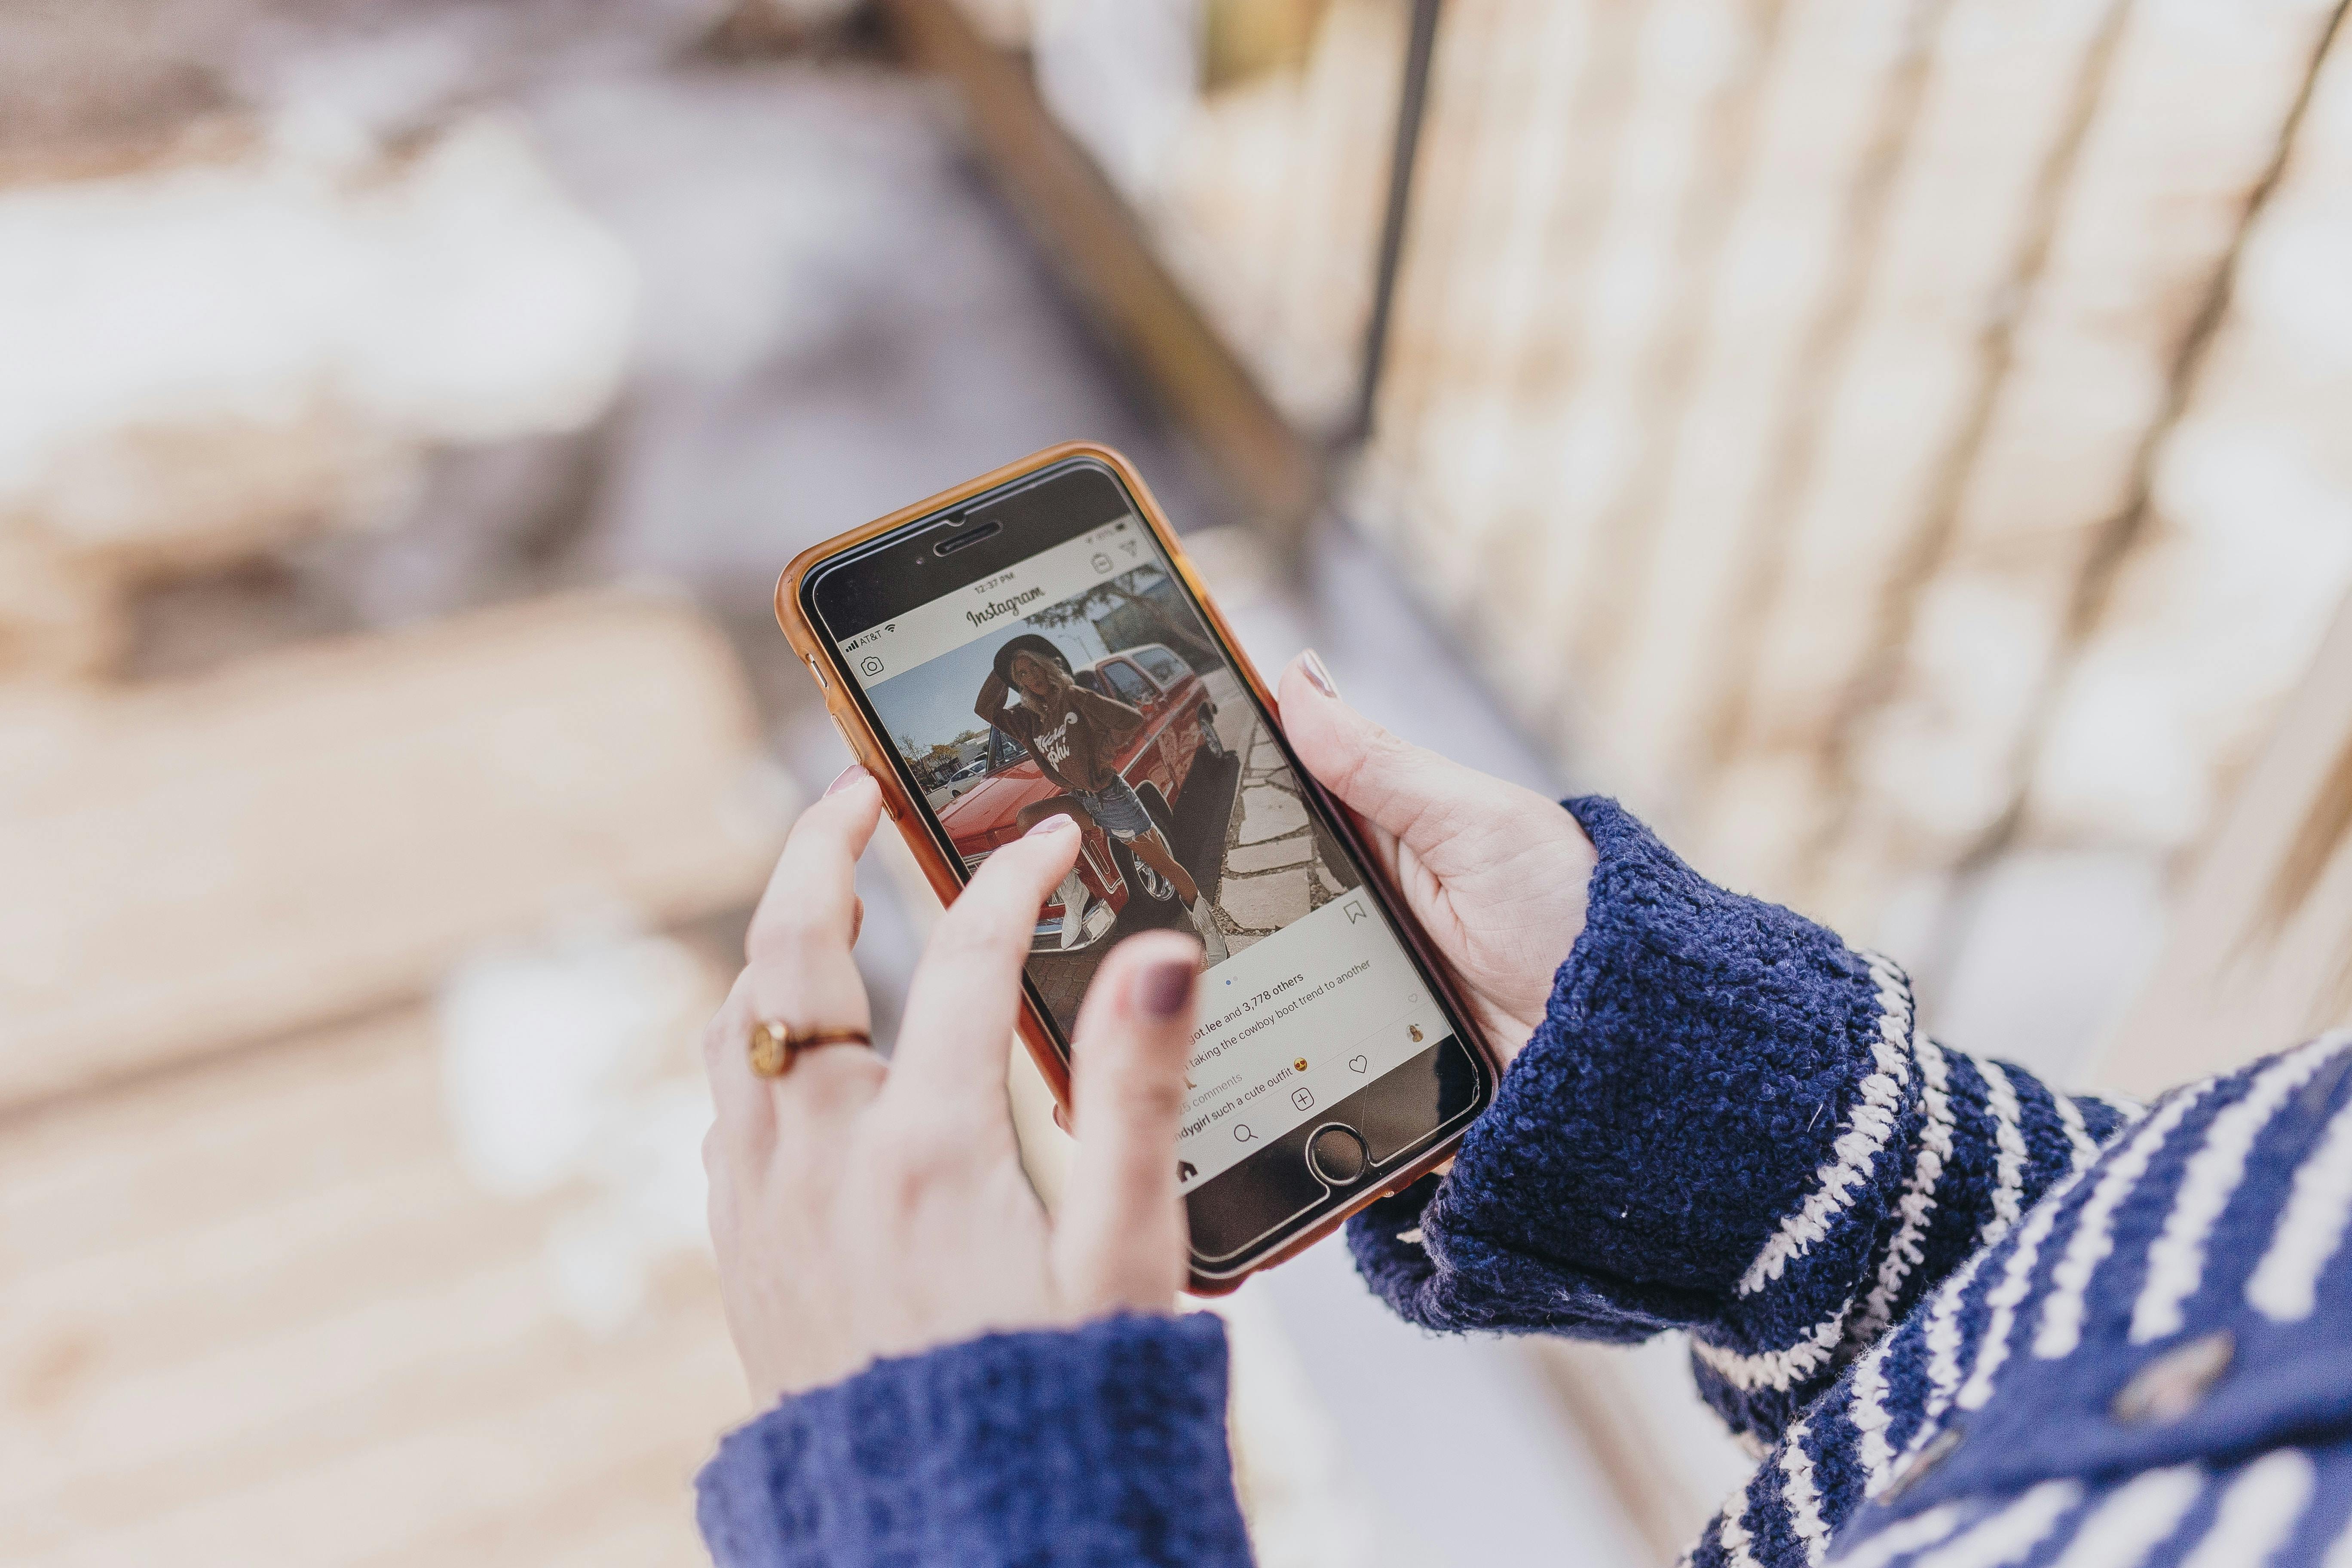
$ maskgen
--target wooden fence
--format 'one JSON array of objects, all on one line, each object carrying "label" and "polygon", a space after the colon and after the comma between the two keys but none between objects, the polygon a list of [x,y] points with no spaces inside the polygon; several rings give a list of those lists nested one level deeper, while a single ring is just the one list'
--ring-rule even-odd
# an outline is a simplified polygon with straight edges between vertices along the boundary
[{"label": "wooden fence", "polygon": [[[1348,494],[1520,720],[1581,781],[1615,791],[1665,825],[1706,868],[1870,933],[1895,889],[1922,877],[1945,882],[2018,845],[2094,844],[2172,854],[2198,840],[2352,582],[2352,319],[2340,281],[2352,274],[2352,70],[2334,0],[1451,0],[1444,6],[1376,426]],[[1394,103],[1394,71],[1364,63],[1402,41],[1402,5],[1340,0],[1303,71],[1207,99],[1148,216],[1190,237],[1171,249],[1211,311],[1294,415],[1308,418],[1358,340],[1327,318],[1363,295],[1370,227],[1351,201],[1381,173],[1315,154],[1322,126],[1365,123]],[[1210,193],[1248,191],[1238,216]]]}]

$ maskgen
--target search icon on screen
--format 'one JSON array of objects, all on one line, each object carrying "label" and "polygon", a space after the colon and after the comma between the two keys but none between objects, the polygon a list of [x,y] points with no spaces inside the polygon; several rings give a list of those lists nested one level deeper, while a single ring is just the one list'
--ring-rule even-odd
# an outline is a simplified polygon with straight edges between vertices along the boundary
[{"label": "search icon on screen", "polygon": [[1253,1140],[1255,1135],[1253,1130],[1246,1124],[1237,1124],[1234,1131],[1237,1142],[1245,1143]]}]

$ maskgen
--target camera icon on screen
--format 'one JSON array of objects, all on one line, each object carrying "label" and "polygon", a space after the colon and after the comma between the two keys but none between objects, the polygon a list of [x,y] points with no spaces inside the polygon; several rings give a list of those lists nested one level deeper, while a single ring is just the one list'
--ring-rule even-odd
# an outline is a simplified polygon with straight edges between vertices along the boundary
[{"label": "camera icon on screen", "polygon": [[868,656],[861,661],[861,668],[864,674],[869,677],[879,676],[884,670],[884,662],[875,656]]}]

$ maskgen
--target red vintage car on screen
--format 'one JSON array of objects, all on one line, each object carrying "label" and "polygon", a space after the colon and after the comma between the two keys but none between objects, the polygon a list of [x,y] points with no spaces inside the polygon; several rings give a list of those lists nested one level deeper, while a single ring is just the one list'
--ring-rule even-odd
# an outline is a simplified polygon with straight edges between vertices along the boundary
[{"label": "red vintage car on screen", "polygon": [[[1227,754],[1213,725],[1214,705],[1201,677],[1165,645],[1150,644],[1119,650],[1072,671],[1079,684],[1141,710],[1147,720],[1118,758],[1121,774],[1171,841],[1173,811],[1201,762]],[[1131,897],[1140,896],[1155,907],[1173,905],[1174,888],[1098,827],[1089,825],[1074,874],[1041,910],[1032,951],[1076,951],[1097,943],[1116,927]],[[1061,793],[1013,738],[991,730],[985,779],[940,811],[940,821],[969,868],[999,846],[1019,836],[1018,816],[1022,807]]]}]

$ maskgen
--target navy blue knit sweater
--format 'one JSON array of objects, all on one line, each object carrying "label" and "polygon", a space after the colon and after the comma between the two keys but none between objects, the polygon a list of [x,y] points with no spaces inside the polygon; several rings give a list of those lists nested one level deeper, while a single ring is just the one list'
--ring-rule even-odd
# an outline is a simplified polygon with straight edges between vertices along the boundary
[{"label": "navy blue knit sweater", "polygon": [[[1785,910],[1709,886],[1608,800],[1570,803],[1600,849],[1586,928],[1559,972],[1547,1016],[1443,1181],[1429,1179],[1360,1215],[1349,1237],[1364,1277],[1403,1316],[1433,1329],[1555,1332],[1622,1342],[1687,1329],[1700,1388],[1761,1463],[1692,1548],[1691,1568],[1890,1567],[2352,1567],[2352,1049],[2336,1035],[2138,1106],[2053,1092],[2020,1068],[1969,1057],[1920,1037],[1902,971]],[[1069,1331],[996,1336],[887,1363],[786,1404],[730,1436],[700,1479],[702,1526],[722,1564],[1247,1563],[1223,1438],[1223,1344],[1213,1319],[1120,1319]]]}]

